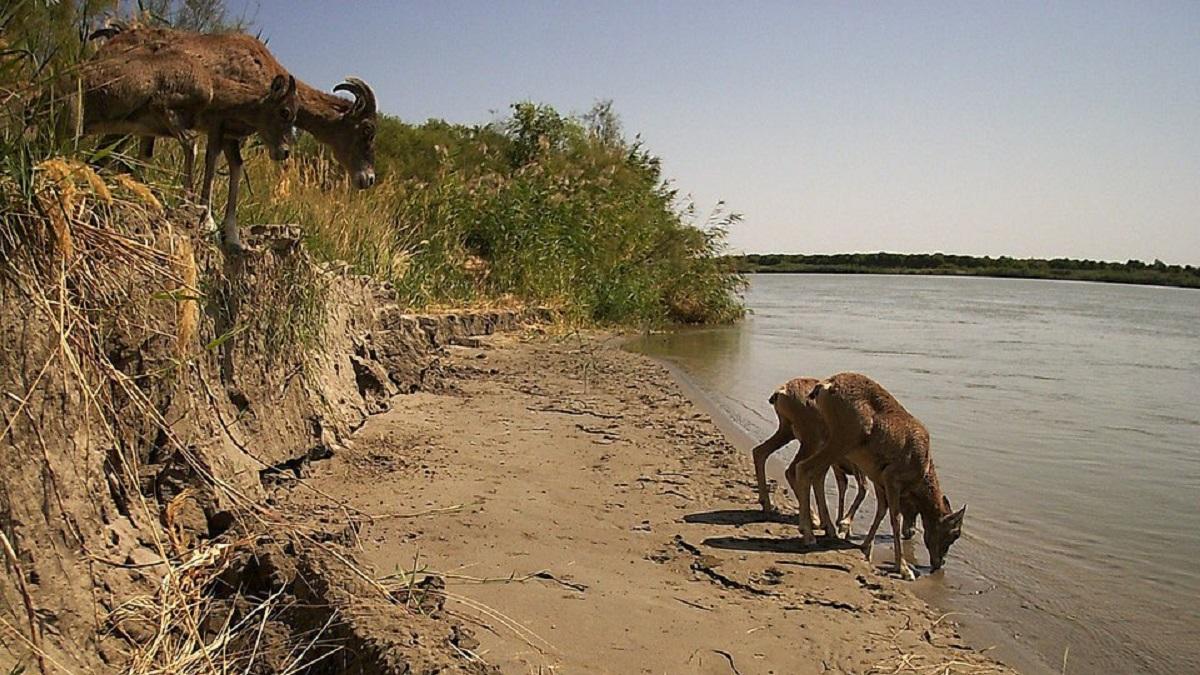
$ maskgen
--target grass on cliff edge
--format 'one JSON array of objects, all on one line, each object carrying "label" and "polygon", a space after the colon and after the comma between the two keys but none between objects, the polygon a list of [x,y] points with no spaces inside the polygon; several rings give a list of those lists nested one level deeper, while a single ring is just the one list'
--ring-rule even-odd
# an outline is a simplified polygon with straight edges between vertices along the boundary
[{"label": "grass on cliff edge", "polygon": [[545,105],[514,104],[510,118],[487,125],[468,127],[433,120],[417,127],[386,116],[381,120],[376,160],[381,182],[371,190],[350,193],[316,148],[288,167],[257,160],[254,170],[264,188],[245,201],[239,216],[246,222],[292,222],[301,224],[316,255],[350,262],[356,270],[392,282],[401,301],[410,306],[467,305],[504,299],[554,305],[576,320],[605,324],[715,323],[736,320],[743,312],[737,293],[743,280],[721,255],[728,227],[737,221],[737,215],[719,212],[700,217],[663,178],[659,160],[623,137],[608,104],[600,104],[585,116],[565,117]]},{"label": "grass on cliff edge", "polygon": [[[249,144],[247,180],[239,210],[241,223],[297,223],[303,227],[309,248],[319,259],[347,261],[353,270],[391,283],[401,303],[414,308],[506,302],[549,304],[576,322],[631,326],[734,321],[744,314],[738,292],[744,281],[723,257],[727,228],[738,220],[730,213],[697,214],[663,176],[660,161],[635,140],[625,138],[610,105],[604,102],[580,117],[563,115],[547,106],[519,102],[507,118],[474,127],[433,120],[415,126],[385,115],[380,120],[375,158],[380,181],[370,190],[353,193],[328,155],[306,135],[294,160],[282,165],[270,163],[253,141]],[[18,0],[0,21],[0,175],[30,203],[36,165],[50,157],[91,160],[114,153],[93,138],[76,139],[64,113],[81,64],[91,49],[81,38],[114,3],[82,0],[52,4]],[[173,143],[160,141],[158,157],[136,171],[168,207],[182,198],[178,185],[179,154]],[[218,177],[217,213],[223,206],[223,177]]]}]

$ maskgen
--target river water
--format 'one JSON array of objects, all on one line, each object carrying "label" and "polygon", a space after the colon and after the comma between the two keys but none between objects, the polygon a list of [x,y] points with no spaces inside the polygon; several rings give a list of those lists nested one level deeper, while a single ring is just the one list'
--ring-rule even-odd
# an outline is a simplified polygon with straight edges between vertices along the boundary
[{"label": "river water", "polygon": [[[929,428],[941,484],[955,505],[969,504],[963,537],[950,552],[945,570],[917,580],[915,590],[956,617],[973,640],[997,644],[997,655],[1025,671],[1072,672],[1200,672],[1200,290],[1090,283],[972,278],[857,275],[753,275],[745,298],[753,314],[741,325],[649,336],[639,348],[670,363],[729,421],[755,441],[770,435],[776,424],[766,397],[783,381],[798,375],[821,377],[841,371],[863,371],[885,386]],[[858,536],[865,530],[875,505],[869,499],[855,523]],[[882,565],[889,545],[879,541],[875,560]],[[928,562],[922,545],[913,550],[921,564]]]}]

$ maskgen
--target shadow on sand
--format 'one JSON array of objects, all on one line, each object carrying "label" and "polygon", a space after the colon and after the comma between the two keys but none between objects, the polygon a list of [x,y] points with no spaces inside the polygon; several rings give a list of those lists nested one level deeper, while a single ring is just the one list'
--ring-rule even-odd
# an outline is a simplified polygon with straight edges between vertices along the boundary
[{"label": "shadow on sand", "polygon": [[778,512],[765,512],[760,509],[725,509],[689,514],[683,517],[684,522],[695,524],[704,524],[742,526],[753,523],[770,523],[793,524],[797,521],[795,515]]},{"label": "shadow on sand", "polygon": [[760,552],[801,554],[824,551],[854,549],[858,547],[855,543],[843,540],[818,538],[816,544],[809,546],[804,545],[799,538],[793,537],[780,538],[764,537],[714,537],[703,540],[702,545],[718,549]]}]

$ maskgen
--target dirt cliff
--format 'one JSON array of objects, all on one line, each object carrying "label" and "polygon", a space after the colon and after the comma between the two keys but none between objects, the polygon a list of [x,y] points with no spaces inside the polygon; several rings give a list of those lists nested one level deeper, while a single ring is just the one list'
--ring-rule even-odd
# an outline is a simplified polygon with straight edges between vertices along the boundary
[{"label": "dirt cliff", "polygon": [[[544,314],[511,311],[413,316],[390,304],[387,289],[340,269],[317,265],[288,227],[250,227],[245,236],[255,250],[231,260],[185,224],[199,221],[195,213],[177,212],[168,217],[115,204],[94,217],[45,228],[31,224],[5,245],[0,271],[0,530],[6,572],[0,590],[0,670],[202,672],[253,665],[261,672],[424,672],[484,669],[457,646],[469,632],[436,608],[388,591],[364,574],[338,541],[352,535],[357,521],[349,509],[318,528],[273,505],[268,487],[297,479],[306,461],[334,454],[368,415],[385,410],[395,393],[438,388],[443,345],[515,326]],[[365,638],[355,629],[363,595],[373,598],[369,612],[390,614],[393,634]]]}]

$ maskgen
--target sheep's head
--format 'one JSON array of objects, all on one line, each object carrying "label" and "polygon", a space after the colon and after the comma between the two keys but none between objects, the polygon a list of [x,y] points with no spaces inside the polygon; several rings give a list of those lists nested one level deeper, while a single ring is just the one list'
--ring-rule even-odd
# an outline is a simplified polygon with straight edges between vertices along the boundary
[{"label": "sheep's head", "polygon": [[355,77],[347,77],[344,82],[334,87],[334,91],[345,91],[354,95],[355,99],[350,109],[344,113],[340,121],[340,128],[336,138],[331,139],[330,145],[337,160],[349,172],[356,187],[362,190],[371,187],[375,182],[374,159],[374,147],[377,123],[377,108],[375,94],[364,81]]},{"label": "sheep's head", "polygon": [[286,160],[290,155],[290,149],[296,138],[295,123],[298,105],[296,79],[290,75],[277,75],[272,82],[269,91],[264,98],[257,127],[260,136],[268,148],[271,158],[276,161]]},{"label": "sheep's head", "polygon": [[943,512],[933,523],[925,522],[924,527],[924,542],[929,555],[931,568],[936,570],[943,566],[947,554],[950,547],[961,535],[966,509],[965,505],[956,512],[951,511],[949,499],[943,496]]}]

